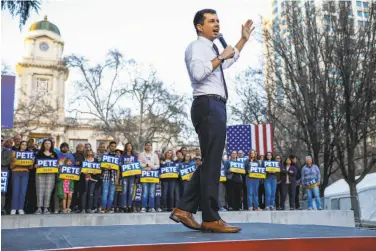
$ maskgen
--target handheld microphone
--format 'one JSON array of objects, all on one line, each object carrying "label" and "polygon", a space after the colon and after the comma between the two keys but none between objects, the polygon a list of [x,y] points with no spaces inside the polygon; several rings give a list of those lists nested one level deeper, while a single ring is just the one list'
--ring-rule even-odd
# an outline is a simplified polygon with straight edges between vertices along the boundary
[{"label": "handheld microphone", "polygon": [[224,49],[225,48],[228,46],[225,40],[224,39],[222,34],[220,32],[217,37],[218,38],[220,42]]}]

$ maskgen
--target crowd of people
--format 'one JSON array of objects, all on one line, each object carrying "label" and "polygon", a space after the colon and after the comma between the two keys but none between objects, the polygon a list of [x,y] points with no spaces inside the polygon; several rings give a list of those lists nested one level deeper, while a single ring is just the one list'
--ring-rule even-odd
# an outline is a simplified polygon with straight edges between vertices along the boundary
[{"label": "crowd of people", "polygon": [[[107,146],[102,142],[95,152],[89,143],[77,145],[75,153],[71,152],[67,143],[61,143],[59,149],[55,148],[53,138],[45,139],[39,148],[33,140],[23,141],[19,135],[2,142],[2,158],[1,162],[2,172],[7,172],[7,183],[2,182],[2,214],[27,214],[72,213],[157,212],[170,211],[177,206],[191,175],[201,164],[201,154],[199,148],[189,153],[185,146],[176,151],[170,150],[153,152],[151,143],[146,141],[143,153],[136,153],[131,143],[127,143],[123,150],[117,149],[117,142],[110,142]],[[300,190],[303,186],[307,196],[309,210],[313,209],[313,196],[318,210],[322,209],[319,196],[320,170],[312,161],[312,156],[306,156],[304,166],[299,168],[296,156],[290,156],[283,161],[280,155],[273,156],[271,152],[259,156],[255,150],[250,151],[246,157],[242,150],[232,152],[229,156],[225,154],[222,162],[218,204],[218,209],[222,211],[255,210],[289,210],[302,209],[299,200]],[[76,180],[61,177],[61,167],[77,167],[81,170],[88,163],[99,163],[101,167],[94,172],[80,171]],[[264,168],[267,163],[277,163],[275,172]],[[129,173],[131,165],[139,163],[140,171],[136,168]],[[50,161],[57,163],[56,172],[51,164],[43,166]],[[287,196],[289,201],[289,207],[284,207]],[[255,169],[258,175],[250,175]],[[110,157],[116,160],[109,164]],[[32,159],[26,157],[32,152]],[[118,168],[108,167],[114,165]]]}]

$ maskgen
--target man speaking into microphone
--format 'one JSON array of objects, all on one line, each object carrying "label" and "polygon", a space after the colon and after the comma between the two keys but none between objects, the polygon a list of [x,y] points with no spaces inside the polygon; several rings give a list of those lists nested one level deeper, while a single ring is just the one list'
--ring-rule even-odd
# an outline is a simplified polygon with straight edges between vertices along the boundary
[{"label": "man speaking into microphone", "polygon": [[[225,49],[220,54],[218,48],[213,41],[220,35],[220,26],[216,11],[211,9],[204,9],[197,12],[193,21],[198,38],[187,47],[185,54],[185,62],[193,89],[193,101],[191,109],[191,117],[193,125],[198,135],[202,156],[202,164],[193,175],[178,205],[170,215],[170,219],[181,223],[190,229],[221,233],[240,232],[240,228],[229,225],[222,220],[218,213],[218,197],[221,163],[226,137],[226,105],[228,97],[228,92],[223,70],[229,67],[239,58],[239,54],[249,38],[254,28],[253,23],[250,19],[242,26],[240,39],[234,48],[226,45],[223,36],[219,39]],[[198,224],[193,217],[200,205],[202,209],[202,225]]]}]

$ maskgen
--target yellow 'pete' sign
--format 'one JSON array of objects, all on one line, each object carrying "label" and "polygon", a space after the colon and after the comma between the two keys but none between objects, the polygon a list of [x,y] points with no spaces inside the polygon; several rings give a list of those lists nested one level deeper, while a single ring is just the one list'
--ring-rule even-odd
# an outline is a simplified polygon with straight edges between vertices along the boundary
[{"label": "yellow 'pete' sign", "polygon": [[233,173],[237,173],[244,174],[246,173],[244,166],[244,163],[235,161],[230,161],[230,166],[229,171]]},{"label": "yellow 'pete' sign", "polygon": [[264,167],[266,167],[266,172],[275,173],[280,172],[280,163],[277,161],[264,161]]},{"label": "yellow 'pete' sign", "polygon": [[120,160],[120,158],[119,157],[106,154],[107,155],[103,155],[101,161],[101,168],[106,169],[119,170]]},{"label": "yellow 'pete' sign", "polygon": [[58,160],[56,159],[38,159],[37,158],[36,163],[38,166],[36,173],[58,173]]},{"label": "yellow 'pete' sign", "polygon": [[34,152],[22,151],[15,151],[15,165],[18,166],[29,166],[33,165],[34,159]]}]

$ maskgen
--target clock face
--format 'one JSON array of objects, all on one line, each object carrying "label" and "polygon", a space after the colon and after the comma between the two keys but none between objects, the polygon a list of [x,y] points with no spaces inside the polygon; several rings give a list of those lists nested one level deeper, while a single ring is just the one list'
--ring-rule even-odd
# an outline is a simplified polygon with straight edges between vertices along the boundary
[{"label": "clock face", "polygon": [[47,51],[49,48],[48,44],[44,42],[42,42],[41,44],[40,42],[39,48],[43,51]]}]

